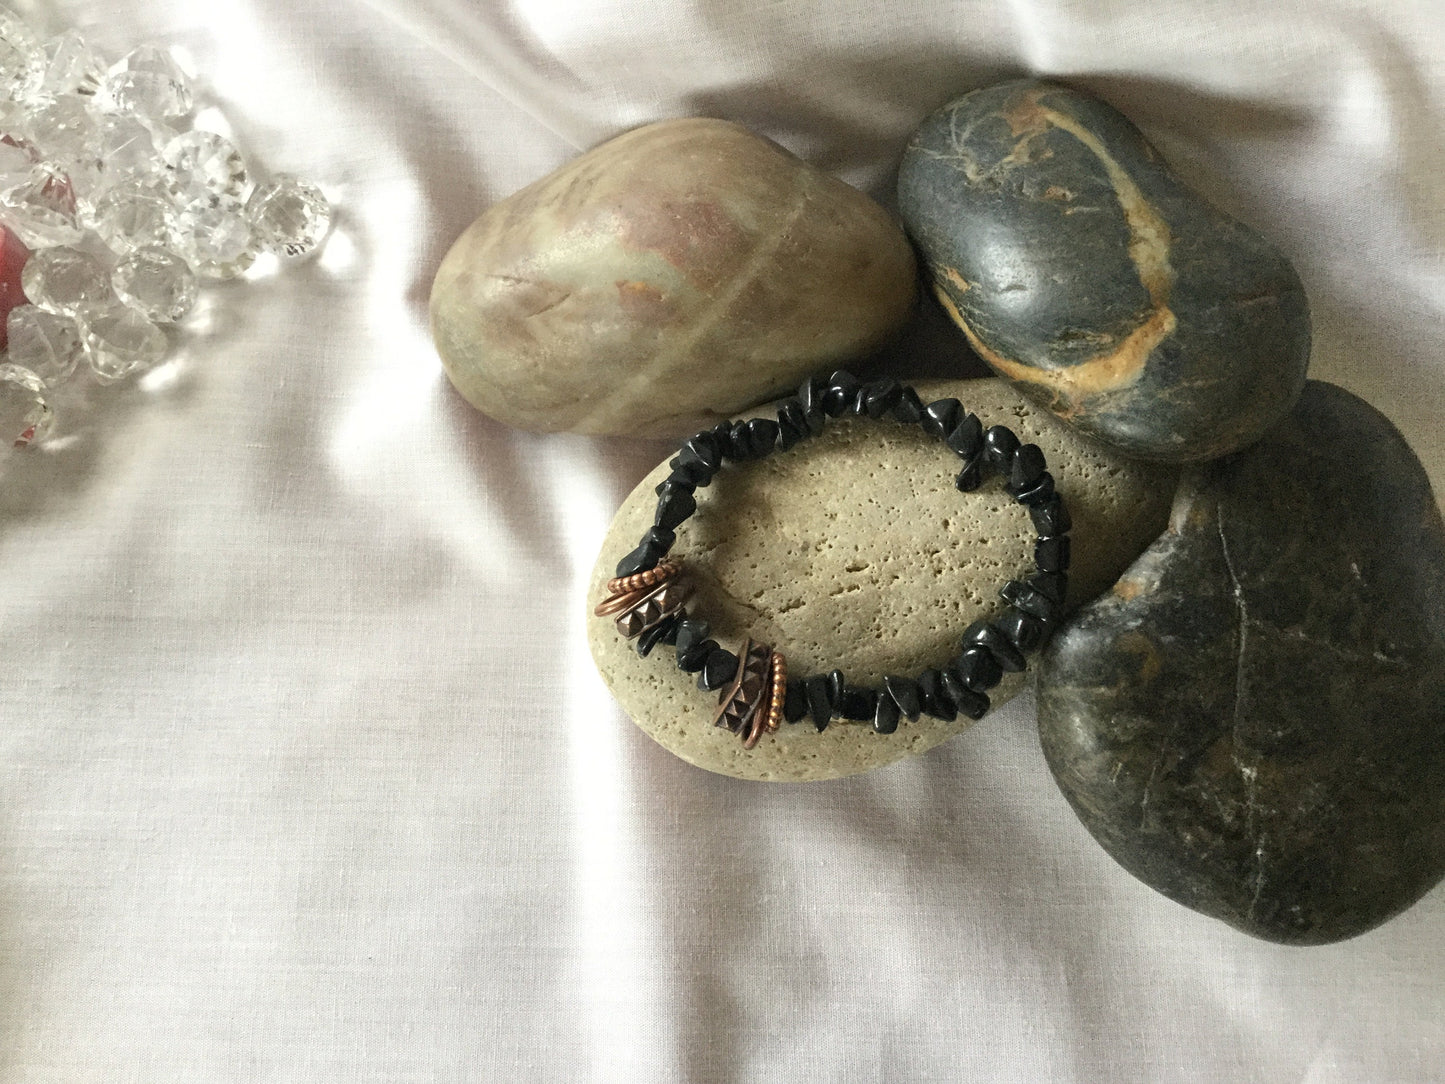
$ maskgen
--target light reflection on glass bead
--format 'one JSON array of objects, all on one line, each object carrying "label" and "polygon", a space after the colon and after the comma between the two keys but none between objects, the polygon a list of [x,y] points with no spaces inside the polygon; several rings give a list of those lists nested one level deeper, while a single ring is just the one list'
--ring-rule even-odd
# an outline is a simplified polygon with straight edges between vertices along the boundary
[{"label": "light reflection on glass bead", "polygon": [[44,156],[47,161],[65,165],[96,155],[98,131],[95,120],[82,100],[72,94],[55,97],[37,97],[29,103],[24,120],[24,134],[31,145],[44,148]]},{"label": "light reflection on glass bead", "polygon": [[218,200],[240,201],[246,190],[248,179],[243,159],[233,144],[223,136],[208,131],[191,131],[176,136],[164,147],[163,156],[171,171],[171,186],[176,205],[182,210],[194,203],[210,204]]},{"label": "light reflection on glass bead", "polygon": [[101,87],[100,95],[103,106],[112,112],[132,112],[140,117],[165,121],[177,119],[191,112],[193,105],[193,96],[189,79],[167,51],[154,46],[140,46],[112,67]]},{"label": "light reflection on glass bead", "polygon": [[246,206],[258,246],[264,250],[280,254],[290,258],[298,258],[313,251],[325,237],[331,226],[331,206],[318,187],[289,175],[278,175],[274,180],[255,189]]},{"label": "light reflection on glass bead", "polygon": [[7,192],[29,181],[35,163],[28,151],[15,143],[0,142],[0,194]]},{"label": "light reflection on glass bead", "polygon": [[36,166],[26,181],[0,195],[0,214],[5,224],[33,249],[75,243],[81,239],[83,232],[76,218],[74,194],[66,177],[44,166]]},{"label": "light reflection on glass bead", "polygon": [[45,396],[45,385],[36,374],[20,365],[0,363],[0,441],[22,447],[42,439],[53,423],[53,413]]},{"label": "light reflection on glass bead", "polygon": [[139,310],[151,319],[163,323],[174,322],[184,317],[194,305],[198,290],[195,276],[185,261],[165,248],[151,246],[135,250],[115,267],[111,277],[115,293],[125,303]]},{"label": "light reflection on glass bead", "polygon": [[158,363],[168,351],[168,341],[163,331],[138,310],[127,307],[85,313],[84,325],[91,366],[97,377],[104,382],[112,382]]},{"label": "light reflection on glass bead", "polygon": [[7,323],[8,341],[7,352],[10,361],[33,372],[48,386],[55,386],[70,378],[87,351],[82,330],[76,319],[71,315],[46,311],[35,305],[23,305],[11,311]]},{"label": "light reflection on glass bead", "polygon": [[73,94],[85,98],[91,98],[96,94],[105,75],[104,66],[80,33],[71,28],[50,40],[45,47],[47,62],[42,83],[42,90],[51,94]]},{"label": "light reflection on glass bead", "polygon": [[0,8],[0,97],[18,100],[26,98],[40,86],[44,76],[46,59],[36,34],[24,23],[11,13]]},{"label": "light reflection on glass bead", "polygon": [[228,279],[242,274],[254,261],[256,254],[250,224],[244,213],[244,205],[228,202],[214,206],[195,205],[177,213],[178,226],[171,245],[203,278]]},{"label": "light reflection on glass bead", "polygon": [[114,296],[108,271],[94,256],[70,247],[58,246],[34,252],[22,270],[21,281],[26,297],[34,304],[60,312],[75,312],[85,307],[103,306],[111,302]]},{"label": "light reflection on glass bead", "polygon": [[123,255],[138,247],[166,243],[175,233],[177,226],[174,209],[161,190],[140,180],[131,180],[105,191],[90,209],[89,219],[91,227],[104,243],[116,254]]}]

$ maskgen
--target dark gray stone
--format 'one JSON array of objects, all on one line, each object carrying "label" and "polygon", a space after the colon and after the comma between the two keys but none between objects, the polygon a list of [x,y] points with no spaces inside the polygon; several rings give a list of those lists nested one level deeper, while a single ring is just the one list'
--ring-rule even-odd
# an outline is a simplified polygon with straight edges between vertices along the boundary
[{"label": "dark gray stone", "polygon": [[1397,431],[1374,409],[1338,387],[1311,381],[1291,415],[1245,453],[1190,471],[1178,490],[1170,527],[1109,592],[1083,609],[1052,641],[1039,666],[1039,723],[1044,752],[1059,784],[1085,825],[1121,865],[1166,896],[1264,939],[1295,944],[1325,943],[1361,934],[1409,906],[1445,875],[1445,528],[1423,468]]},{"label": "dark gray stone", "polygon": [[1274,246],[1185,187],[1133,125],[1109,105],[1065,87],[1029,80],[982,89],[961,97],[929,117],[913,135],[901,165],[899,208],[930,269],[936,294],[982,358],[1026,393],[1084,431],[1139,457],[1181,462],[1213,458],[1249,444],[1288,411],[1302,387],[1309,355],[1310,329],[1307,300],[1295,270]]}]

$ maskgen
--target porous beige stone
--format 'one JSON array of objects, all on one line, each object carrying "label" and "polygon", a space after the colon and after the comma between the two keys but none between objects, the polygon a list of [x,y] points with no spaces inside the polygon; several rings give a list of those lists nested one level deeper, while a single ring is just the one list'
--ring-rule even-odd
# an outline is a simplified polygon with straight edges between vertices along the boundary
[{"label": "porous beige stone", "polygon": [[900,224],[867,196],[742,127],[719,119],[693,118],[650,124],[608,141],[488,209],[455,241],[436,274],[430,301],[432,335],[446,371],[459,392],[481,411],[512,426],[540,431],[669,436],[692,432],[776,395],[819,368],[865,355],[883,344],[909,317],[916,297],[916,264]]},{"label": "porous beige stone", "polygon": [[[996,478],[974,493],[959,493],[952,483],[960,462],[952,451],[914,426],[884,421],[834,419],[820,436],[762,461],[729,466],[698,494],[698,511],[680,528],[672,553],[682,559],[698,590],[689,609],[709,621],[714,638],[735,652],[745,634],[767,642],[786,656],[790,674],[804,675],[841,668],[849,679],[876,686],[889,672],[911,676],[955,657],[961,632],[973,620],[1003,607],[996,594],[1006,580],[1032,571],[1033,528],[1025,509],[1012,502]],[[609,619],[591,615],[618,560],[634,548],[656,511],[653,488],[670,470],[664,461],[624,501],[606,535],[587,597],[590,648],[600,673],[623,709],[658,743],[695,766],[753,781],[812,781],[856,774],[926,750],[972,725],[972,721],[902,720],[894,735],[877,735],[868,724],[836,720],[821,734],[808,721],[786,724],[748,751],[736,735],[711,725],[717,694],[698,690],[694,677],[680,672],[666,644],[642,659]],[[1061,424],[1000,380],[919,383],[924,401],[955,396],[987,425],[1004,424],[1043,450],[1073,517],[1070,602],[1075,605],[1105,590],[1164,529],[1176,481],[1173,467],[1129,461]],[[996,706],[1019,692],[1028,675],[1009,676],[991,695]]]}]

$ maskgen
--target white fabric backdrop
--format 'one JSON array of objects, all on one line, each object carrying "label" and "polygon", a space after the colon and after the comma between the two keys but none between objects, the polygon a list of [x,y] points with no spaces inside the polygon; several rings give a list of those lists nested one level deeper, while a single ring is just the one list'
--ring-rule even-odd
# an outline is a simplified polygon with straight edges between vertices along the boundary
[{"label": "white fabric backdrop", "polygon": [[278,278],[218,291],[172,365],[146,381],[70,404],[61,440],[4,460],[0,518],[0,1081],[882,1081],[1445,1081],[1445,892],[1374,933],[1339,946],[1295,951],[1254,941],[1164,900],[1117,869],[1078,824],[1048,777],[1026,699],[923,758],[837,784],[771,788],[715,778],[672,759],[623,719],[594,675],[583,642],[581,588],[609,514],[662,447],[511,432],[475,414],[450,391],[428,344],[424,301],[440,254],[479,210],[612,132],[661,116],[706,112],[747,122],[844,178],[883,194],[906,134],[933,106],[972,86],[1024,71],[1056,73],[1103,93],[1135,118],[1197,186],[1274,237],[1297,262],[1316,308],[1315,374],[1348,385],[1394,418],[1445,490],[1445,198],[1445,8],[1436,0],[1264,3],[1253,0],[932,0],[922,3],[695,0],[76,0],[27,10],[85,31],[114,56],[148,38],[184,48],[250,156],[321,181],[339,204],[338,229],[320,260]]}]

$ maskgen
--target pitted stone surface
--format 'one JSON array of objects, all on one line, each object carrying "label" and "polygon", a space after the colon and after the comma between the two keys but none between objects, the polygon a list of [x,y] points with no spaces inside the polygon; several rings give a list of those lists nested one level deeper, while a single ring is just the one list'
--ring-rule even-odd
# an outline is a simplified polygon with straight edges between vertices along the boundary
[{"label": "pitted stone surface", "polygon": [[[849,679],[877,686],[888,672],[910,676],[953,659],[963,630],[974,618],[1003,607],[996,593],[1009,578],[1030,570],[1034,532],[1026,510],[1012,502],[995,479],[975,493],[958,493],[952,482],[960,461],[945,445],[895,421],[831,420],[822,435],[762,461],[726,467],[698,496],[699,511],[679,528],[673,554],[682,558],[699,588],[691,609],[711,623],[714,638],[733,651],[747,634],[784,652],[794,677],[842,667]],[[717,700],[676,668],[671,648],[663,645],[641,659],[608,619],[590,615],[619,557],[631,550],[653,519],[655,485],[669,472],[664,461],[625,500],[605,538],[587,597],[589,641],[598,669],[625,711],[654,739],[691,764],[740,778],[787,781],[819,780],[859,773],[931,747],[971,725],[971,721],[903,720],[893,735],[877,735],[867,724],[835,721],[820,735],[808,721],[787,725],[746,752],[737,737],[709,725]],[[1074,555],[1070,601],[1081,602],[1106,587],[1163,528],[1175,480],[1172,468],[1131,462],[1066,428],[997,379],[920,384],[924,401],[955,396],[987,424],[1003,423],[1042,448],[1072,510]],[[1012,675],[990,695],[998,705],[1017,693],[1025,678]]]}]

